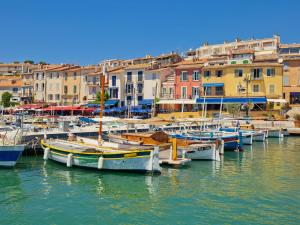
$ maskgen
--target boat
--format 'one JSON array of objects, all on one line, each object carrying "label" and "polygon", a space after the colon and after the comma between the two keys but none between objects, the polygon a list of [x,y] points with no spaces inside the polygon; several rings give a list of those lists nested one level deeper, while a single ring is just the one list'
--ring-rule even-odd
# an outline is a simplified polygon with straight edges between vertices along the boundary
[{"label": "boat", "polygon": [[14,167],[21,156],[26,146],[21,144],[21,135],[18,129],[17,131],[5,132],[5,134],[0,134],[0,166],[3,167]]},{"label": "boat", "polygon": [[[177,156],[182,159],[186,158],[194,160],[215,160],[220,161],[220,155],[223,151],[223,146],[222,142],[218,142],[204,141],[183,139],[179,138],[181,139],[176,139],[177,151]],[[114,135],[110,134],[106,136],[115,142],[123,143],[138,144],[149,145],[154,146],[158,146],[169,143],[172,143],[173,139],[166,133],[162,131],[156,131],[158,132],[138,133],[127,133],[120,135]],[[160,150],[160,158],[166,158],[171,155],[170,149]],[[164,151],[164,153],[161,152]]]},{"label": "boat", "polygon": [[224,143],[224,150],[228,150],[229,151],[233,150],[237,150],[242,147],[240,142],[239,141],[239,136],[237,133],[225,132],[214,131],[208,132],[196,131],[193,131],[185,133],[178,134],[180,133],[170,133],[171,136],[180,139],[196,140],[205,141],[213,141],[222,140]]},{"label": "boat", "polygon": [[41,141],[41,145],[44,150],[44,160],[50,159],[64,164],[68,167],[76,166],[81,167],[109,170],[127,171],[146,172],[150,172],[159,173],[161,169],[159,165],[159,148],[138,149],[136,148],[122,148],[121,144],[111,143],[103,143],[100,145],[91,144],[89,139],[80,137],[80,140],[75,139],[71,141],[69,140],[66,141],[57,139],[44,139]]}]

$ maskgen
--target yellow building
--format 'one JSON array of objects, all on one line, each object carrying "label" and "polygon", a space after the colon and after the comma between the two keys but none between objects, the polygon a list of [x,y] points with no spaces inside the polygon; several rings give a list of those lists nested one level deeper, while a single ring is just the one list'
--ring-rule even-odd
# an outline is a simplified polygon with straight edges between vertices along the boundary
[{"label": "yellow building", "polygon": [[242,99],[251,98],[251,101],[259,103],[264,103],[261,101],[278,102],[276,99],[282,99],[283,87],[282,83],[283,69],[283,65],[278,63],[252,63],[250,64],[232,64],[208,66],[204,66],[202,69],[202,96],[210,97],[229,98],[238,98]]}]

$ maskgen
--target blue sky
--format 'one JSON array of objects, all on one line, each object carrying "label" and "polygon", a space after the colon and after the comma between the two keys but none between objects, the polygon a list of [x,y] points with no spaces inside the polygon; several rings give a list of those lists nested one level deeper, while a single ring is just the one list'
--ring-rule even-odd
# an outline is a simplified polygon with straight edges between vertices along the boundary
[{"label": "blue sky", "polygon": [[258,38],[269,37],[275,34],[281,35],[282,41],[287,43],[300,42],[300,1],[294,0],[279,1],[275,0],[234,0],[222,1],[213,0],[209,1],[191,0],[126,0],[47,0],[0,0],[0,19],[1,23],[0,42],[0,62],[21,61],[28,59],[36,61],[46,61],[50,63],[73,63],[86,65],[96,63],[103,59],[116,58],[126,59],[143,56],[147,54],[156,55],[173,51],[183,52],[190,48],[198,48],[203,42],[218,43],[238,37],[243,39],[253,37]]}]

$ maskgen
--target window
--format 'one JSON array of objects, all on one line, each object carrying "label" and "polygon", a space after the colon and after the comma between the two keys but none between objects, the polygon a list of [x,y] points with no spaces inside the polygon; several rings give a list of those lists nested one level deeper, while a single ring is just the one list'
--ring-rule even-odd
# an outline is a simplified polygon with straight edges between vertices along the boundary
[{"label": "window", "polygon": [[284,75],[283,78],[283,86],[289,86],[289,76],[288,75]]},{"label": "window", "polygon": [[113,98],[118,98],[118,88],[112,88],[114,89],[110,89],[110,97]]},{"label": "window", "polygon": [[127,72],[127,81],[130,82],[132,81],[132,72]]},{"label": "window", "polygon": [[275,85],[274,84],[270,84],[269,87],[269,92],[270,94],[274,94],[275,92]]},{"label": "window", "polygon": [[218,86],[220,87],[216,87],[216,95],[223,95],[223,86]]},{"label": "window", "polygon": [[261,79],[262,77],[262,69],[260,68],[255,68],[251,70],[251,73],[252,79],[257,80],[257,79]]},{"label": "window", "polygon": [[210,72],[211,71],[208,70],[204,71],[204,76],[205,78],[209,78],[210,76]]},{"label": "window", "polygon": [[75,71],[73,74],[73,78],[75,81],[77,77],[77,73]]},{"label": "window", "polygon": [[275,68],[267,68],[266,73],[267,71],[267,77],[275,76]]},{"label": "window", "polygon": [[64,73],[64,79],[66,82],[67,78],[67,73]]},{"label": "window", "polygon": [[216,70],[215,74],[216,74],[217,77],[222,77],[223,73],[223,70]]},{"label": "window", "polygon": [[42,73],[42,79],[44,79],[44,73]]},{"label": "window", "polygon": [[260,92],[260,88],[259,84],[254,84],[252,87],[252,91],[255,93]]},{"label": "window", "polygon": [[143,84],[141,83],[140,82],[137,86],[138,92],[139,94],[143,93]]},{"label": "window", "polygon": [[182,99],[186,99],[187,95],[187,87],[183,86],[182,88],[181,86],[181,97]]},{"label": "window", "polygon": [[53,100],[53,95],[51,94],[49,94],[48,97],[49,100]]},{"label": "window", "polygon": [[112,86],[115,87],[116,85],[116,76],[112,76]]},{"label": "window", "polygon": [[173,88],[169,88],[169,91],[170,97],[173,97],[174,92]]},{"label": "window", "polygon": [[36,83],[36,91],[38,91],[39,85],[40,84]]},{"label": "window", "polygon": [[77,86],[75,84],[73,87],[73,94],[76,94],[77,92]]},{"label": "window", "polygon": [[143,71],[138,71],[138,81],[143,81]]},{"label": "window", "polygon": [[60,100],[60,95],[58,94],[55,95],[55,100]]},{"label": "window", "polygon": [[96,77],[92,77],[93,86],[94,84],[95,86],[97,79]]},{"label": "window", "polygon": [[199,77],[200,79],[199,75],[199,71],[193,71],[193,81],[199,81]]},{"label": "window", "polygon": [[37,81],[39,77],[39,73],[36,73],[36,79]]},{"label": "window", "polygon": [[192,94],[193,98],[199,97],[199,87],[192,87]]},{"label": "window", "polygon": [[42,83],[42,91],[46,90],[45,89],[45,85],[46,84]]},{"label": "window", "polygon": [[164,86],[162,89],[162,94],[165,95],[166,93],[166,88]]},{"label": "window", "polygon": [[59,78],[59,73],[57,71],[56,78]]},{"label": "window", "polygon": [[52,80],[52,76],[53,76],[51,72],[49,75],[50,80],[51,78]]},{"label": "window", "polygon": [[132,94],[133,92],[133,85],[131,84],[127,84],[126,87],[126,93],[128,94]]},{"label": "window", "polygon": [[143,96],[138,96],[138,101],[142,101],[143,100]]},{"label": "window", "polygon": [[204,87],[204,95],[207,95],[205,96],[210,95],[212,94],[212,90],[211,87]]},{"label": "window", "polygon": [[243,77],[243,69],[235,69],[235,77]]},{"label": "window", "polygon": [[68,92],[68,87],[66,86],[64,86],[64,93],[67,94]]},{"label": "window", "polygon": [[15,93],[19,92],[18,91],[18,88],[15,87],[11,90]]},{"label": "window", "polygon": [[180,75],[180,81],[188,81],[188,72],[186,71],[182,71]]}]

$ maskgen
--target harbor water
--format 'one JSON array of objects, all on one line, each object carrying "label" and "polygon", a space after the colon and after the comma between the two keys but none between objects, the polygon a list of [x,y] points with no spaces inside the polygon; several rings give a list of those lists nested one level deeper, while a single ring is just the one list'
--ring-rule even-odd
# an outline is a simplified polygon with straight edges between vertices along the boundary
[{"label": "harbor water", "polygon": [[193,161],[190,167],[182,169],[163,168],[162,174],[153,176],[149,175],[114,172],[107,172],[77,168],[67,168],[63,165],[49,161],[44,162],[41,156],[23,156],[15,168],[11,169],[0,169],[0,224],[225,224],[299,224],[300,220],[300,138],[291,137],[282,139],[269,139],[264,143],[256,143],[252,146],[246,146],[244,152],[226,152],[221,162],[201,161]]}]

